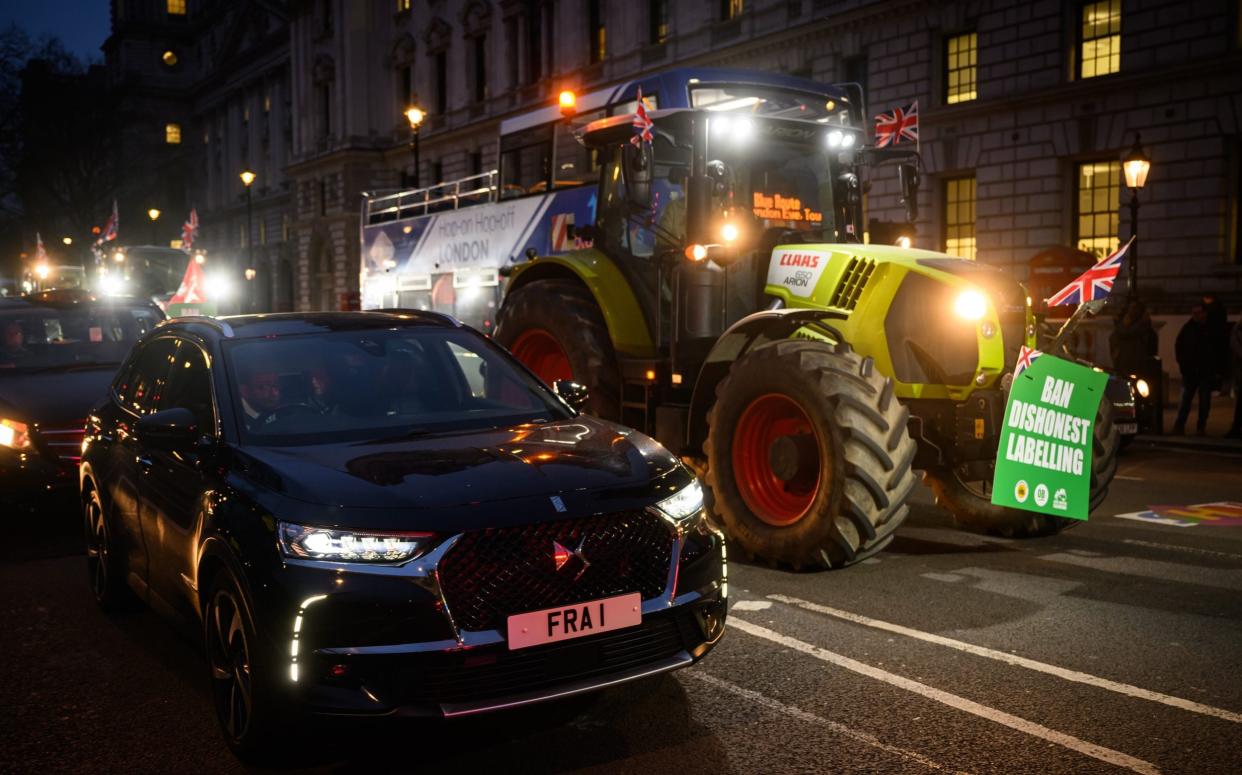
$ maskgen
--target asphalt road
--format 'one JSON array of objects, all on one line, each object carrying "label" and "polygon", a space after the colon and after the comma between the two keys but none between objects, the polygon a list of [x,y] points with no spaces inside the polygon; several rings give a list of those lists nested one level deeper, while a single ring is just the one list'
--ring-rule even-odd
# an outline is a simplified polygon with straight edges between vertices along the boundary
[{"label": "asphalt road", "polygon": [[[461,722],[392,722],[312,729],[289,745],[289,771],[453,771],[748,772],[1238,772],[1242,767],[1242,527],[1189,518],[1185,527],[1115,517],[1150,506],[1242,501],[1242,456],[1136,447],[1127,454],[1109,500],[1090,522],[1054,538],[1012,542],[959,532],[924,499],[889,550],[859,566],[840,572],[794,574],[734,563],[729,573],[733,604],[729,632],[714,653],[696,667],[574,701]],[[47,510],[37,525],[11,534],[0,551],[0,771],[241,772],[222,742],[211,715],[202,657],[193,642],[148,611],[105,617],[89,601],[73,518]]]}]

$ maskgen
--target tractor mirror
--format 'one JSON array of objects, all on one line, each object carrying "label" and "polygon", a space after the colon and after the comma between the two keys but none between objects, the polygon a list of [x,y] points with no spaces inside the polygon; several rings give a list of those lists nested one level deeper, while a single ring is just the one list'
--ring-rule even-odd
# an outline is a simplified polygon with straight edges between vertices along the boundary
[{"label": "tractor mirror", "polygon": [[554,390],[558,396],[576,411],[581,411],[589,398],[589,392],[587,387],[579,383],[569,380],[556,380],[553,385]]},{"label": "tractor mirror", "polygon": [[917,194],[920,182],[917,166],[909,163],[904,163],[898,166],[898,172],[901,194],[901,203],[905,209],[907,222],[912,223],[917,220],[918,212]]},{"label": "tractor mirror", "polygon": [[639,143],[623,145],[623,155],[625,162],[625,174],[628,200],[634,205],[645,209],[650,205],[652,170],[653,165],[652,152],[652,145],[648,143]]}]

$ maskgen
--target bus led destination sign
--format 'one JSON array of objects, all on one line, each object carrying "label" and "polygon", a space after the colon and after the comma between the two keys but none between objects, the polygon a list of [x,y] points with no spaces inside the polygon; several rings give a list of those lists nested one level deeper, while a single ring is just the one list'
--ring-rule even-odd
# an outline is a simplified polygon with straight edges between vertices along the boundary
[{"label": "bus led destination sign", "polygon": [[800,199],[796,197],[788,197],[781,194],[767,194],[760,192],[754,192],[752,211],[757,217],[769,220],[777,220],[819,223],[823,218],[822,213],[804,207]]}]

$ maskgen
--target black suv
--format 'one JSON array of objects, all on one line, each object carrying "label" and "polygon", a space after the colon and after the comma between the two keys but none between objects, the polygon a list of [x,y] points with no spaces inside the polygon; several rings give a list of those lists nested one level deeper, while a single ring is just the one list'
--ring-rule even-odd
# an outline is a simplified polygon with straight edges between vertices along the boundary
[{"label": "black suv", "polygon": [[77,470],[87,413],[105,394],[116,370],[139,338],[156,327],[165,315],[150,301],[123,298],[97,299],[85,291],[63,290],[0,300],[0,504],[36,502],[32,497],[60,489],[71,494],[78,484]]},{"label": "black suv", "polygon": [[727,594],[724,539],[705,520],[700,485],[675,457],[645,435],[577,413],[586,391],[568,382],[551,391],[490,340],[444,315],[382,312],[175,319],[141,341],[114,381],[111,396],[91,417],[80,470],[93,593],[106,608],[135,593],[154,607],[201,622],[219,720],[232,747],[242,755],[259,750],[291,708],[334,714],[464,715],[564,696],[688,665],[703,656],[723,634]]}]

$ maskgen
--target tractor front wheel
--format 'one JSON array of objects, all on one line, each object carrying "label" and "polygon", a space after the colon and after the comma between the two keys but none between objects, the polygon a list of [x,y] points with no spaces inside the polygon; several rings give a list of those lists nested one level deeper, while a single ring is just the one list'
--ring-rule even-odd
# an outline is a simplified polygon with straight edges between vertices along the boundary
[{"label": "tractor front wheel", "polygon": [[[924,472],[924,482],[932,489],[937,505],[950,512],[958,525],[969,530],[1014,538],[1026,538],[1052,535],[1079,524],[1079,520],[1041,514],[1014,508],[994,505],[991,501],[991,481],[974,481],[953,468],[943,467]],[[1090,497],[1089,509],[1093,511],[1104,501],[1117,469],[1117,456],[1120,445],[1120,434],[1113,422],[1113,408],[1107,397],[1101,399],[1094,427]]]},{"label": "tractor front wheel", "polygon": [[588,289],[575,282],[564,280],[538,280],[517,288],[507,296],[499,314],[495,339],[550,386],[555,380],[572,380],[587,386],[590,395],[585,411],[605,419],[616,420],[620,413],[620,375],[609,332],[598,305]]},{"label": "tractor front wheel", "polygon": [[881,550],[908,513],[907,499],[916,482],[911,466],[916,446],[907,433],[908,411],[893,396],[892,382],[877,372],[871,359],[861,357],[846,346],[787,339],[758,347],[734,363],[727,378],[717,386],[717,400],[708,417],[709,433],[704,449],[708,457],[707,483],[713,496],[713,509],[732,540],[745,554],[797,569],[847,566]]}]

